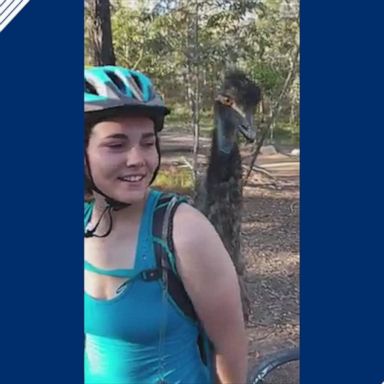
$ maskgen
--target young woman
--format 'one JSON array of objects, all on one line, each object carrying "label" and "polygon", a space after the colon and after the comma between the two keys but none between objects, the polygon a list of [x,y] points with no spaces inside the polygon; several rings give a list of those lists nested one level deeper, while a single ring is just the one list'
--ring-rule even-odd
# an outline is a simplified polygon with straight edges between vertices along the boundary
[{"label": "young woman", "polygon": [[[198,321],[188,318],[170,296],[159,279],[144,279],[142,272],[154,270],[156,263],[152,232],[152,222],[161,193],[149,188],[159,168],[160,158],[158,133],[162,130],[165,117],[169,112],[148,77],[139,72],[119,67],[92,67],[85,70],[85,153],[84,162],[87,195],[92,197],[85,205],[85,285],[84,289],[85,317],[85,383],[122,384],[209,384],[220,383],[245,384],[247,368],[247,344],[238,284],[234,267],[219,237],[207,219],[190,205],[183,203],[178,206],[173,217],[172,236],[174,251],[175,269],[198,317]],[[207,367],[211,365],[203,361],[197,341],[201,324],[213,348],[208,360],[213,362],[211,373]]]}]

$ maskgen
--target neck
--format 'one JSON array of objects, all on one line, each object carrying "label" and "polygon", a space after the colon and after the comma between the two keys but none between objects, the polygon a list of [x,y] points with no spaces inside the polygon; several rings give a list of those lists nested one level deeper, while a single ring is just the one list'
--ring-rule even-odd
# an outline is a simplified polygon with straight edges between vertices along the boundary
[{"label": "neck", "polygon": [[232,151],[228,155],[222,154],[219,151],[217,139],[219,134],[215,126],[212,137],[211,151],[208,163],[207,176],[208,179],[213,182],[223,182],[228,181],[229,178],[234,176],[238,177],[241,173],[241,163],[238,145],[234,141]]},{"label": "neck", "polygon": [[[121,221],[130,221],[142,216],[141,215],[143,210],[149,193],[149,189],[148,189],[143,199],[139,201],[132,202],[130,205],[116,211],[112,209],[112,217],[115,224]],[[94,206],[93,211],[92,218],[91,222],[97,222],[97,221],[107,206],[105,199],[105,197],[96,192],[93,193],[94,199]]]}]

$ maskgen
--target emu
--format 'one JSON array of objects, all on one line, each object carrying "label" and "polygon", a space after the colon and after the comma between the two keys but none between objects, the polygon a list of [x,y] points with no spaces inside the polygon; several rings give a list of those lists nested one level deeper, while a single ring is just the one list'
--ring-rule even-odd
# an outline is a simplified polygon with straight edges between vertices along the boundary
[{"label": "emu", "polygon": [[259,87],[241,71],[233,70],[226,74],[222,88],[214,102],[214,127],[208,166],[204,179],[198,184],[195,205],[214,225],[235,265],[241,289],[244,315],[247,320],[250,312],[250,305],[243,278],[245,264],[241,254],[240,244],[242,205],[242,163],[238,143],[239,132],[249,141],[254,141],[256,137],[256,131],[253,121],[253,117],[257,106],[261,99],[261,92]]}]

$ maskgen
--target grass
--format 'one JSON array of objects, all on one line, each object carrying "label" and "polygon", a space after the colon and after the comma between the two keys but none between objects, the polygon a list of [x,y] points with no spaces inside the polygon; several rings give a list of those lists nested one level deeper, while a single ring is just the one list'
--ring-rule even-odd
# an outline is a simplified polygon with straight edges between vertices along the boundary
[{"label": "grass", "polygon": [[278,143],[279,144],[287,144],[297,146],[301,145],[300,144],[300,136],[299,129],[290,125],[286,123],[279,123],[277,127],[274,129],[273,134],[274,141]]},{"label": "grass", "polygon": [[163,191],[178,192],[178,193],[191,195],[193,191],[194,187],[193,176],[191,170],[187,168],[168,167],[160,169],[153,186]]}]

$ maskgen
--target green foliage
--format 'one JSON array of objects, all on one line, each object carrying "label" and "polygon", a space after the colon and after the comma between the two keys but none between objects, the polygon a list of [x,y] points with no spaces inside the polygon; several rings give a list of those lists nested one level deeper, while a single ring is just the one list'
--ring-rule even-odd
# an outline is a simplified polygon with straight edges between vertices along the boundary
[{"label": "green foliage", "polygon": [[[160,1],[140,0],[134,2],[136,6],[127,7],[128,1],[113,0],[112,21],[114,47],[117,64],[139,69],[151,76],[174,111],[174,118],[178,117],[184,121],[191,121],[190,89],[191,79],[191,70],[198,74],[201,94],[201,118],[204,122],[211,112],[213,100],[224,73],[228,68],[237,67],[247,71],[260,85],[264,95],[273,103],[278,98],[286,78],[292,66],[292,57],[295,45],[299,43],[298,0],[164,0]],[[299,76],[297,72],[294,80],[283,100],[281,122],[288,121],[291,126],[299,127],[298,105],[299,101]],[[90,24],[86,22],[85,47],[89,54],[88,39]],[[287,7],[294,12],[286,12]]]},{"label": "green foliage", "polygon": [[268,63],[258,62],[253,67],[251,71],[253,77],[257,80],[264,92],[273,95],[276,90],[280,90],[282,88],[285,78],[286,72],[282,71]]}]

